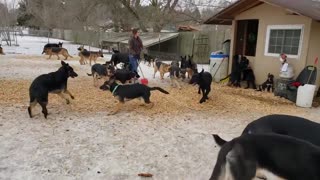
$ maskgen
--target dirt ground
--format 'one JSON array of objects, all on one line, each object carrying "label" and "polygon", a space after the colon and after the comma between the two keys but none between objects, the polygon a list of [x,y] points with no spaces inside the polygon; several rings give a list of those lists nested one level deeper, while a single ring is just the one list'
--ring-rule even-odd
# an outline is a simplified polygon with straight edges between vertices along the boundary
[{"label": "dirt ground", "polygon": [[104,92],[93,86],[92,78],[85,74],[90,72],[90,65],[80,66],[77,57],[68,61],[80,76],[69,80],[69,90],[76,96],[69,106],[57,95],[49,95],[48,119],[44,119],[39,105],[35,111],[35,117],[31,119],[28,115],[27,108],[29,100],[28,89],[33,79],[39,75],[57,70],[60,65],[60,61],[46,59],[42,56],[33,56],[14,55],[0,57],[0,179],[122,179],[142,179],[136,175],[144,172],[153,174],[152,179],[169,179],[204,180],[209,178],[213,169],[219,149],[215,144],[211,134],[218,134],[227,139],[238,136],[249,122],[262,116],[275,113],[296,115],[320,122],[319,108],[297,108],[295,104],[266,92],[231,88],[224,85],[213,83],[209,101],[199,105],[200,96],[197,92],[197,87],[189,85],[184,82],[181,90],[170,87],[169,79],[159,80],[159,73],[154,80],[151,76],[153,69],[145,65],[141,66],[149,81],[149,85],[162,87],[170,92],[169,96],[153,90],[151,100],[156,104],[151,110],[141,105],[143,101],[135,100],[127,102],[121,112],[115,115],[106,115],[113,107],[115,101],[110,92]]}]

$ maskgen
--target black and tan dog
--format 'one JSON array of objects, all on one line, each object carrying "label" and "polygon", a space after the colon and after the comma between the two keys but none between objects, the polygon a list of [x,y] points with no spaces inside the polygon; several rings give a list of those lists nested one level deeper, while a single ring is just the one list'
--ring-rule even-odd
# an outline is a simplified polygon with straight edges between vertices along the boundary
[{"label": "black and tan dog", "polygon": [[181,86],[179,82],[177,81],[181,79],[182,79],[182,80],[186,78],[185,74],[186,72],[181,70],[181,68],[179,66],[179,62],[177,61],[173,61],[171,64],[170,69],[169,67],[170,77],[171,85],[174,86],[174,83],[180,90],[181,88]]},{"label": "black and tan dog", "polygon": [[268,74],[267,80],[263,83],[264,84],[258,86],[258,91],[265,91],[267,89],[268,92],[270,92],[270,89],[272,93],[274,89],[274,75],[269,73]]},{"label": "black and tan dog", "polygon": [[114,77],[111,77],[110,79],[103,84],[100,88],[102,90],[110,90],[115,97],[119,100],[119,102],[116,106],[114,111],[113,111],[108,114],[113,114],[117,113],[125,102],[125,100],[129,100],[137,98],[142,98],[147,105],[151,108],[152,108],[154,104],[150,101],[151,91],[156,90],[157,90],[165,94],[169,94],[168,92],[163,89],[159,87],[149,87],[145,85],[137,83],[133,84],[121,85],[117,84]]},{"label": "black and tan dog", "polygon": [[91,68],[91,74],[87,73],[88,76],[93,76],[93,84],[96,88],[99,79],[104,79],[104,81],[108,80],[110,76],[111,76],[115,73],[115,69],[114,66],[111,65],[111,63],[107,64],[94,64]]},{"label": "black and tan dog", "polygon": [[217,135],[213,135],[216,142],[221,148],[212,174],[210,180],[251,180],[256,177],[260,179],[277,179],[300,180],[304,179],[309,180],[320,180],[320,175],[319,171],[320,167],[320,148],[306,141],[283,135],[271,134],[251,134],[249,135],[243,135],[228,142],[222,139]]},{"label": "black and tan dog", "polygon": [[32,83],[29,89],[30,103],[29,107],[28,108],[28,112],[31,119],[32,117],[32,108],[38,103],[41,105],[42,109],[42,114],[43,112],[45,118],[47,118],[48,113],[46,107],[48,103],[48,95],[49,93],[53,93],[57,94],[64,99],[65,99],[67,104],[71,103],[70,102],[66,95],[68,94],[74,100],[74,96],[68,91],[67,86],[67,82],[69,77],[73,78],[79,76],[74,72],[73,68],[63,61],[61,61],[61,65],[62,65],[57,71],[49,73],[50,74],[44,74],[37,77]]},{"label": "black and tan dog", "polygon": [[56,47],[51,47],[53,48],[48,48],[45,50],[47,55],[49,55],[48,59],[50,59],[52,55],[56,55],[58,58],[59,61],[60,59],[59,55],[61,55],[65,57],[64,61],[65,59],[66,61],[68,57],[73,58],[68,52],[68,50],[64,48]]},{"label": "black and tan dog", "polygon": [[147,62],[149,67],[150,65],[151,67],[151,63],[154,68],[154,65],[155,57],[152,56],[145,53],[144,54],[144,63],[146,63]]},{"label": "black and tan dog", "polygon": [[155,75],[159,70],[160,74],[160,78],[163,79],[165,73],[169,72],[171,65],[164,63],[161,61],[157,60],[155,61],[154,70],[154,77],[155,79]]},{"label": "black and tan dog", "polygon": [[2,47],[1,46],[0,44],[0,55],[5,55],[5,54]]},{"label": "black and tan dog", "polygon": [[55,43],[48,43],[44,46],[42,54],[47,52],[46,51],[46,50],[53,47],[58,47],[62,48],[63,43],[61,42],[57,43],[59,44]]},{"label": "black and tan dog", "polygon": [[92,63],[92,60],[95,64],[98,57],[104,57],[103,54],[103,52],[101,50],[97,51],[88,51],[88,50],[83,47],[85,46],[81,46],[77,49],[80,51],[78,55],[80,56],[80,60],[79,61],[81,65],[83,65],[87,63],[86,59],[90,60],[89,61],[90,67]]}]

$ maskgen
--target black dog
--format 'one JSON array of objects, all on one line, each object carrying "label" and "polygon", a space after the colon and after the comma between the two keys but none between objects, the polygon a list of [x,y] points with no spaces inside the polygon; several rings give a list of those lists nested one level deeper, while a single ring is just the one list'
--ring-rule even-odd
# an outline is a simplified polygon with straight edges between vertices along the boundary
[{"label": "black dog", "polygon": [[268,77],[266,81],[261,85],[259,85],[258,91],[265,91],[266,88],[269,93],[271,89],[271,92],[273,92],[274,88],[274,75],[269,73],[268,72]]},{"label": "black dog", "polygon": [[[291,180],[300,180],[304,179],[309,180],[320,180],[320,175],[319,171],[320,167],[320,148],[306,141],[287,136],[272,134],[254,134],[252,135],[243,135],[228,142],[222,139],[217,135],[213,135],[217,144],[222,147],[219,152],[217,160],[210,180],[228,179],[243,180],[252,180],[255,176],[263,179],[275,179],[274,176],[275,176]],[[273,178],[265,176],[271,172],[273,174]],[[263,172],[269,172],[264,175]]]},{"label": "black dog", "polygon": [[112,47],[112,52],[115,53],[120,53],[120,51],[113,48]]},{"label": "black dog", "polygon": [[320,124],[301,117],[286,115],[275,114],[273,115],[268,115],[260,118],[248,124],[242,133],[243,134],[253,134],[272,133],[290,136],[308,141],[320,147]]},{"label": "black dog", "polygon": [[98,85],[97,84],[98,79],[102,78],[106,78],[105,79],[109,76],[113,75],[115,72],[115,70],[114,65],[113,67],[110,63],[108,64],[94,64],[91,68],[91,74],[87,73],[88,76],[93,76],[93,78],[94,86]]},{"label": "black dog", "polygon": [[55,43],[48,43],[44,46],[42,54],[45,53],[48,48],[56,47],[60,48],[59,47],[61,48],[63,44],[62,42],[57,43],[59,44]]},{"label": "black dog", "polygon": [[55,93],[66,100],[67,104],[71,103],[70,102],[68,98],[67,99],[66,94],[69,94],[72,99],[74,99],[74,97],[67,89],[67,81],[69,77],[73,78],[79,76],[74,72],[73,68],[63,61],[61,61],[62,68],[61,66],[56,72],[52,72],[48,74],[44,74],[37,77],[32,83],[29,89],[30,103],[29,107],[28,108],[28,112],[31,119],[32,117],[32,108],[38,103],[41,105],[42,109],[42,114],[43,112],[45,118],[47,118],[48,113],[46,107],[48,103],[48,93]]},{"label": "black dog", "polygon": [[150,95],[151,95],[150,91],[157,90],[165,94],[169,94],[168,92],[163,89],[159,87],[149,87],[145,85],[137,83],[133,84],[125,85],[120,85],[115,82],[115,78],[111,76],[110,80],[105,82],[105,83],[99,88],[103,90],[107,90],[109,89],[112,93],[119,101],[118,105],[116,107],[115,111],[114,111],[109,114],[114,114],[118,112],[125,101],[125,99],[127,99],[143,98],[143,99],[145,103],[150,105],[152,108],[154,104],[150,101]]},{"label": "black dog", "polygon": [[244,76],[246,81],[247,81],[247,87],[245,89],[251,88],[250,87],[250,83],[251,84],[253,89],[256,89],[255,78],[255,76],[253,70],[249,67],[243,71]]},{"label": "black dog", "polygon": [[138,73],[136,71],[134,72],[130,71],[126,69],[117,69],[114,74],[113,77],[114,75],[115,80],[119,80],[122,84],[124,84],[128,81],[130,81],[135,78],[139,78],[140,77]]},{"label": "black dog", "polygon": [[212,75],[208,72],[204,72],[203,68],[202,71],[199,73],[194,74],[189,82],[189,84],[198,84],[199,86],[198,94],[199,93],[200,95],[200,89],[202,92],[203,97],[201,98],[200,103],[206,102],[205,101],[210,98],[208,98],[208,95],[211,90]]},{"label": "black dog", "polygon": [[125,64],[125,69],[129,69],[129,54],[127,53],[119,53],[121,52],[112,54],[110,62],[111,61],[113,65],[114,66],[115,66],[119,63],[121,63],[121,62]]}]

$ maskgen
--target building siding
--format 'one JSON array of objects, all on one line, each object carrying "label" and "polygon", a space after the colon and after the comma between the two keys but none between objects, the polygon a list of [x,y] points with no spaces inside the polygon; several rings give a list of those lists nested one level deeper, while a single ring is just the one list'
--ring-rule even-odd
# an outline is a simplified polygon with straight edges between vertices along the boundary
[{"label": "building siding", "polygon": [[[293,65],[295,73],[295,78],[300,73],[302,69],[306,66],[311,26],[312,21],[310,18],[302,16],[289,14],[291,13],[280,7],[275,6],[264,3],[264,4],[258,6],[248,10],[236,16],[232,24],[232,39],[235,39],[236,29],[236,20],[257,19],[259,20],[259,27],[257,40],[256,57],[249,57],[247,56],[250,61],[250,64],[254,70],[256,78],[256,82],[259,84],[265,81],[266,77],[268,73],[273,73],[277,79],[279,76],[279,72],[281,64],[278,57],[266,56],[264,55],[267,29],[268,25],[304,25],[303,32],[302,45],[300,55],[297,59],[292,58],[288,58],[288,62]],[[230,46],[234,48],[231,51],[231,55],[233,55],[235,51],[235,46],[233,41]],[[229,70],[231,70],[231,64],[230,62]]]}]

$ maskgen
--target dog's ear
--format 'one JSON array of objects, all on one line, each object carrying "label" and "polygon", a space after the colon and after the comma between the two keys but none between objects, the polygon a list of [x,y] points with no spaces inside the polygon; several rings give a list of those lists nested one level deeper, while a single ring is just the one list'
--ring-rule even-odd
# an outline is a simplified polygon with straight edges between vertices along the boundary
[{"label": "dog's ear", "polygon": [[62,66],[69,65],[63,61],[61,61],[61,64]]},{"label": "dog's ear", "polygon": [[212,134],[213,137],[216,143],[221,147],[226,143],[228,142],[226,141],[221,138],[216,134]]}]

